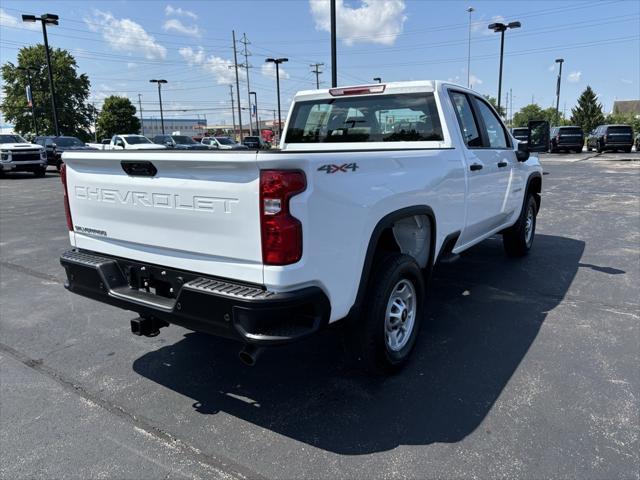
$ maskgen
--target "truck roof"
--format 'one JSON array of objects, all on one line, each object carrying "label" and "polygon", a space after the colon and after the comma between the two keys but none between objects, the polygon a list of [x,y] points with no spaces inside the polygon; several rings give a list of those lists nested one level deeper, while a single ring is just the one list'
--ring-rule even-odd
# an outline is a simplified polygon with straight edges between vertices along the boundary
[{"label": "truck roof", "polygon": [[[468,90],[466,87],[450,82],[438,80],[421,80],[417,81],[407,81],[365,84],[336,87],[340,89],[346,89],[370,87],[372,88],[384,86],[384,94],[403,93],[407,93],[419,91],[432,92],[442,85],[450,85],[463,90]],[[317,90],[308,90],[300,91],[294,96],[294,101],[300,101],[320,99],[330,97],[334,97],[330,92],[331,89],[319,89]]]}]

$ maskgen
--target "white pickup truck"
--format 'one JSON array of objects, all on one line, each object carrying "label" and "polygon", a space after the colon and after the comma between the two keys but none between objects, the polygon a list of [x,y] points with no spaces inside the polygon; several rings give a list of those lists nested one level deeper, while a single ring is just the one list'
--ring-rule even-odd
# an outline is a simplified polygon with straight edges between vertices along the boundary
[{"label": "white pickup truck", "polygon": [[63,175],[67,222],[73,249],[61,255],[69,291],[139,313],[131,326],[135,334],[156,335],[168,323],[243,341],[240,358],[253,365],[262,347],[296,341],[340,320],[345,322],[352,352],[367,370],[389,372],[401,366],[410,356],[423,316],[425,285],[435,263],[467,249],[494,234],[502,234],[507,255],[524,256],[532,246],[542,186],[541,165],[529,152],[546,150],[549,138],[548,123],[532,122],[527,143],[515,141],[489,103],[473,91],[442,81],[415,81],[299,92],[291,106],[279,152],[65,152]]}]

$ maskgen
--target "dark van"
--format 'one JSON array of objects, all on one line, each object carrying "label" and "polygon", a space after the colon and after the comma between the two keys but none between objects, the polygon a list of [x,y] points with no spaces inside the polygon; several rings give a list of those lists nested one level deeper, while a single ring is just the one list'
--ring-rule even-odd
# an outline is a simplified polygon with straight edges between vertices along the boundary
[{"label": "dark van", "polygon": [[563,151],[569,152],[570,151],[581,152],[584,144],[584,134],[582,129],[577,126],[564,126],[560,127],[556,126],[551,128],[550,135],[550,144],[549,151],[552,153]]},{"label": "dark van", "polygon": [[599,154],[606,150],[622,150],[627,153],[630,153],[633,145],[633,131],[630,125],[601,125],[596,128],[589,136],[587,140],[587,151],[595,149]]}]

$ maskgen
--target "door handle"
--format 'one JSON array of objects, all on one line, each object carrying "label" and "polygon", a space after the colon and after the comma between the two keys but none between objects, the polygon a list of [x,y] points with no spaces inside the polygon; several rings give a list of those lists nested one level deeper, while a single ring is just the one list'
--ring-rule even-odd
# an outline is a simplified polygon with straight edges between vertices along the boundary
[{"label": "door handle", "polygon": [[505,167],[509,164],[505,161],[500,161],[502,162],[498,162],[497,165],[500,168]]},{"label": "door handle", "polygon": [[470,170],[473,171],[481,170],[483,167],[483,165],[481,164],[475,163],[471,165],[470,166]]}]

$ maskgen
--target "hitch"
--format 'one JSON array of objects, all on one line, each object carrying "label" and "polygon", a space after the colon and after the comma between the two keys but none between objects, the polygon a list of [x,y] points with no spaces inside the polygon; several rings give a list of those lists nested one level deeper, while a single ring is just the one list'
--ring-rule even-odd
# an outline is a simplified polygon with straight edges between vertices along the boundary
[{"label": "hitch", "polygon": [[156,336],[160,333],[161,328],[169,326],[169,323],[151,316],[145,316],[141,315],[139,318],[131,320],[131,331],[134,335],[151,337]]}]

